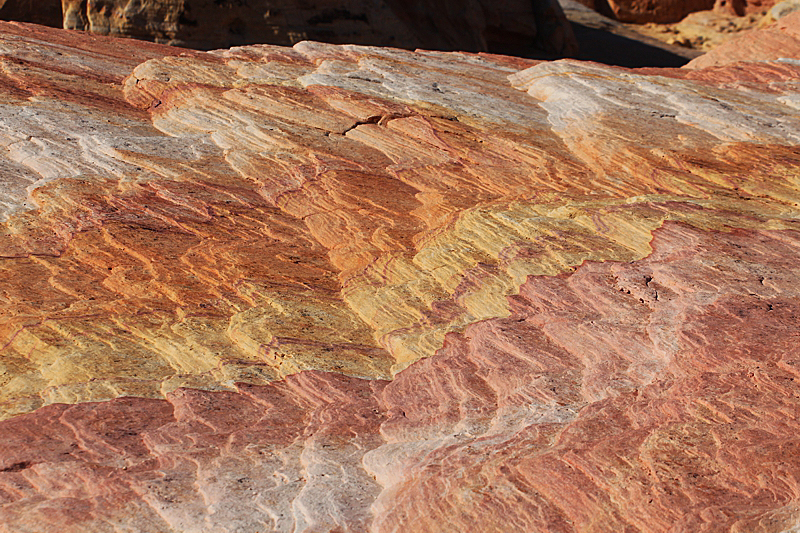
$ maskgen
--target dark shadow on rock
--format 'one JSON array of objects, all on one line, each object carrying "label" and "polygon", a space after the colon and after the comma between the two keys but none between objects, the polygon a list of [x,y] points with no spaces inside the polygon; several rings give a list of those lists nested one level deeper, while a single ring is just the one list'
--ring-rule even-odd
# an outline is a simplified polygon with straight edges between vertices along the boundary
[{"label": "dark shadow on rock", "polygon": [[687,63],[691,58],[664,49],[638,40],[619,35],[603,29],[594,28],[573,22],[573,31],[579,43],[580,51],[576,58],[625,67],[679,67]]}]

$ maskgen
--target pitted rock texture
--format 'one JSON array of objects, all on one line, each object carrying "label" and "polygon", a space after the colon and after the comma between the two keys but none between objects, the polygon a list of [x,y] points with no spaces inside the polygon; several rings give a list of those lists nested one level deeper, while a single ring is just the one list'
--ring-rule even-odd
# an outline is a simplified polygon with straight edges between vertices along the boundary
[{"label": "pitted rock texture", "polygon": [[631,0],[578,0],[583,4],[607,16],[623,22],[638,23],[664,23],[677,22],[693,12],[711,9],[714,5],[714,0],[659,0],[653,1]]},{"label": "pitted rock texture", "polygon": [[762,23],[765,19],[764,15],[755,13],[744,16],[739,16],[712,10],[705,10],[692,13],[679,22],[671,24],[652,24],[636,25],[637,31],[667,43],[689,49],[706,52],[712,50],[743,32],[767,25]]},{"label": "pitted rock texture", "polygon": [[423,52],[302,42],[291,48],[264,45],[205,53],[13,24],[0,24],[1,199],[0,252],[0,532],[367,531],[790,531],[799,524],[796,360],[800,177],[800,62],[768,61],[703,69],[623,69],[576,61],[540,62],[483,54]]},{"label": "pitted rock texture", "polygon": [[716,0],[713,8],[715,12],[738,16],[743,16],[749,14],[763,14],[778,3],[778,0]]},{"label": "pitted rock texture", "polygon": [[661,0],[651,1],[635,0],[577,0],[582,4],[603,14],[621,21],[640,24],[645,23],[677,23],[692,13],[712,10],[721,15],[737,16],[741,17],[748,14],[763,14],[776,4],[776,0]]},{"label": "pitted rock texture", "polygon": [[699,69],[730,64],[738,62],[772,60],[796,60],[800,55],[800,10],[785,16],[766,28],[745,32],[727,41],[711,51],[689,62],[685,67]]},{"label": "pitted rock texture", "polygon": [[501,53],[517,55],[548,54],[559,56],[574,56],[577,52],[577,44],[557,0],[414,0],[315,0],[311,2],[283,0],[0,0],[0,19],[36,23],[106,35],[129,37],[206,50],[237,45],[262,43],[289,45],[308,39],[336,43]]}]

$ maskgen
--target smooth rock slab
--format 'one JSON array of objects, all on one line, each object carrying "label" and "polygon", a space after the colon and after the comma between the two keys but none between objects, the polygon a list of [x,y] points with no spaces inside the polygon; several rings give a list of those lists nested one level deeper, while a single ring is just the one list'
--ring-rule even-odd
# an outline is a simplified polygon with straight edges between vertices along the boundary
[{"label": "smooth rock slab", "polygon": [[623,69],[573,61],[542,63],[508,57],[300,43],[291,48],[256,46],[206,53],[2,23],[0,86],[2,218],[0,229],[0,531],[632,531],[790,531],[798,525],[796,395],[800,145],[798,61],[765,61],[702,69]]}]

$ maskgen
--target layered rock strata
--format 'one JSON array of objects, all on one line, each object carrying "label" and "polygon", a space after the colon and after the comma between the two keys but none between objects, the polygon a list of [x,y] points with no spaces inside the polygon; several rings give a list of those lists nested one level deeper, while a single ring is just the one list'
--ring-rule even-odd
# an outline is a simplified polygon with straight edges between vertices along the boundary
[{"label": "layered rock strata", "polygon": [[0,531],[256,532],[261,531],[640,531],[790,531],[800,523],[797,361],[800,131],[798,61],[766,61],[702,69],[623,69],[575,61],[539,62],[482,54],[419,52],[302,42],[291,48],[257,46],[205,53],[10,24],[1,24],[2,224],[0,236],[0,443]]}]

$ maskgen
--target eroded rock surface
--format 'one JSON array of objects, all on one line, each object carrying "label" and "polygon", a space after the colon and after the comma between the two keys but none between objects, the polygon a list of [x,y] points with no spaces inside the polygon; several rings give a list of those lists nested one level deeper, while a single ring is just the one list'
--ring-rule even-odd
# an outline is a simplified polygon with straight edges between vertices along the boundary
[{"label": "eroded rock surface", "polygon": [[704,68],[725,65],[745,61],[768,60],[782,60],[796,61],[800,54],[800,11],[796,11],[780,19],[773,24],[762,29],[752,30],[732,38],[706,54],[695,59],[687,64],[687,68]]},{"label": "eroded rock surface", "polygon": [[763,14],[776,4],[775,0],[651,0],[578,0],[582,4],[603,14],[624,22],[640,24],[645,23],[677,23],[692,13],[712,10],[718,14],[739,17],[752,14]]},{"label": "eroded rock surface", "polygon": [[785,532],[800,525],[797,359],[800,226],[799,62],[765,61],[704,69],[623,69],[576,61],[538,62],[498,56],[299,43],[293,47],[256,46],[206,53],[3,23],[0,82],[2,209],[0,248],[0,531],[254,532],[279,531]]}]

